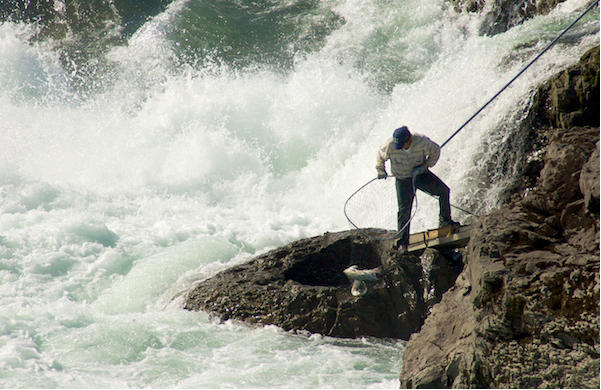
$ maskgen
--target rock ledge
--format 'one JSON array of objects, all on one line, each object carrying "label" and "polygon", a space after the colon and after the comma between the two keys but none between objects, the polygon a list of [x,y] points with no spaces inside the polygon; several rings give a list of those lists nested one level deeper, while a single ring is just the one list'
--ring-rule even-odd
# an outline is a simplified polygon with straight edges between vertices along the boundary
[{"label": "rock ledge", "polygon": [[[410,335],[419,329],[431,308],[453,284],[462,267],[459,252],[449,252],[445,256],[433,249],[428,249],[421,254],[421,259],[413,255],[401,256],[391,249],[391,240],[370,240],[357,231],[345,231],[300,240],[259,256],[246,263],[224,271],[198,284],[186,297],[185,310],[205,310],[216,315],[223,320],[234,319],[253,324],[275,324],[286,330],[301,330],[337,337],[355,337],[366,336],[408,339]],[[366,295],[356,297],[351,294],[351,284],[342,271],[352,265],[357,265],[360,270],[381,267],[381,280],[370,284]],[[387,236],[390,232],[370,230],[370,236]]]}]

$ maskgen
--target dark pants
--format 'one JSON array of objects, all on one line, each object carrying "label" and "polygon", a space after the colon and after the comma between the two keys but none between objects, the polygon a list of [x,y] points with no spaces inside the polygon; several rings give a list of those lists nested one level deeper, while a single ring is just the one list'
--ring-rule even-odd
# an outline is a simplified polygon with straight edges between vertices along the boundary
[{"label": "dark pants", "polygon": [[[406,224],[406,226],[400,236],[398,243],[401,245],[408,245],[409,241],[409,220],[414,196],[413,181],[412,177],[405,179],[396,179],[396,188],[398,207],[398,228],[399,232]],[[439,222],[449,221],[451,218],[450,212],[449,189],[436,175],[429,171],[417,176],[415,180],[415,185],[418,189],[435,196],[439,196]]]}]

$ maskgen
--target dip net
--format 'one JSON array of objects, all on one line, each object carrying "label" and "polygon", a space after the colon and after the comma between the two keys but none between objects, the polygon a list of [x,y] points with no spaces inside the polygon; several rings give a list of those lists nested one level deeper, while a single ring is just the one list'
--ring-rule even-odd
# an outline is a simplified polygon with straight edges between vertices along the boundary
[{"label": "dip net", "polygon": [[398,209],[396,197],[395,180],[392,176],[384,180],[372,179],[352,194],[347,200],[344,207],[344,212],[347,219],[352,226],[358,229],[376,228],[396,231],[397,227],[397,209]]}]

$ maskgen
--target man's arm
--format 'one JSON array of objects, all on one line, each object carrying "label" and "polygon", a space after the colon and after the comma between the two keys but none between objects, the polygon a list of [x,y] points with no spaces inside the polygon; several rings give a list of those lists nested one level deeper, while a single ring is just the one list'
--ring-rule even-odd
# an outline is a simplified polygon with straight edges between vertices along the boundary
[{"label": "man's arm", "polygon": [[389,159],[388,152],[388,150],[390,142],[388,142],[385,144],[378,150],[376,162],[376,167],[378,174],[378,178],[385,178],[387,175],[385,168],[385,161]]},{"label": "man's arm", "polygon": [[425,163],[425,167],[429,168],[433,167],[439,159],[440,155],[440,149],[439,145],[434,142],[426,137],[425,140],[425,146],[427,157]]}]

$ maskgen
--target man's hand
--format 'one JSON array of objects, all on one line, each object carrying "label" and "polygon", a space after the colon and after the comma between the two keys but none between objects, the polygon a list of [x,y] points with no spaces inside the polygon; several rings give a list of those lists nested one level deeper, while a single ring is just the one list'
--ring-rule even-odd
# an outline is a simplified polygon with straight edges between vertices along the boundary
[{"label": "man's hand", "polygon": [[378,174],[377,179],[386,179],[387,177],[388,176],[386,171],[378,171]]},{"label": "man's hand", "polygon": [[414,167],[412,171],[412,176],[414,177],[421,174],[425,173],[427,171],[427,167],[424,165],[421,165]]}]

